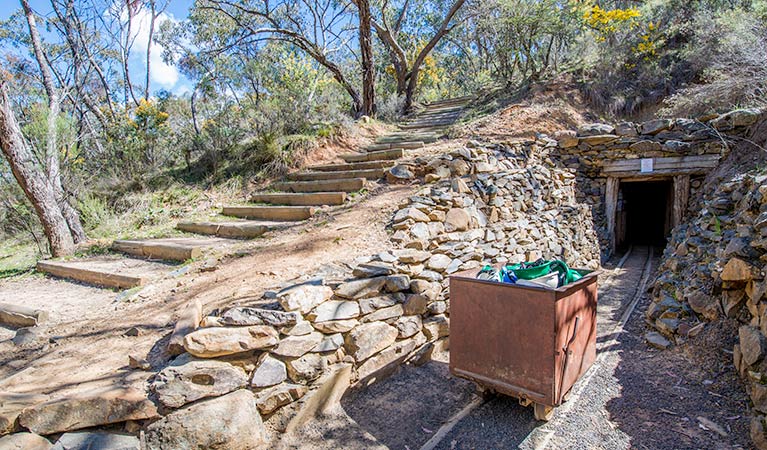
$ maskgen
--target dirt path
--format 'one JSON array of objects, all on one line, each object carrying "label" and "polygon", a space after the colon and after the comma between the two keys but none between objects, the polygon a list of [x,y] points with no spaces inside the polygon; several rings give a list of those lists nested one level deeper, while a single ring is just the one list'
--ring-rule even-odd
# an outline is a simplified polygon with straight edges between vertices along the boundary
[{"label": "dirt path", "polygon": [[[500,396],[488,397],[465,416],[432,448],[441,449],[595,449],[649,448],[655,449],[715,448],[719,449],[748,448],[748,420],[740,415],[744,408],[745,394],[732,368],[731,355],[724,351],[733,345],[722,336],[735,336],[730,324],[708,326],[696,339],[707,340],[706,344],[683,345],[664,352],[648,348],[644,340],[644,315],[649,299],[640,292],[639,303],[622,333],[614,335],[613,330],[636,295],[648,258],[649,248],[635,248],[622,267],[601,277],[598,313],[598,348],[602,358],[573,389],[573,398],[558,410],[553,420],[547,423],[535,421],[531,408],[520,407],[516,399]],[[404,366],[393,376],[369,387],[351,391],[342,402],[342,410],[314,424],[312,429],[288,447],[364,449],[376,445],[393,449],[417,449],[427,443],[443,424],[473,402],[476,397],[474,384],[449,376],[446,355],[421,367]],[[727,436],[702,428],[698,417],[710,420],[723,428]],[[656,267],[658,259],[656,255],[651,261],[651,271]],[[607,265],[608,271],[617,264],[616,260]],[[345,425],[340,433],[339,422]]]},{"label": "dirt path", "polygon": [[191,273],[165,279],[144,288],[136,295],[127,297],[116,292],[35,276],[0,284],[0,295],[15,303],[39,306],[51,310],[51,323],[23,348],[12,343],[13,330],[0,329],[0,391],[62,393],[110,384],[143,385],[150,373],[127,369],[128,354],[150,355],[150,362],[160,366],[165,337],[172,331],[175,313],[192,298],[200,298],[206,312],[223,305],[258,303],[265,291],[278,288],[287,281],[321,273],[345,271],[356,258],[381,252],[391,246],[386,229],[394,210],[400,202],[412,193],[414,188],[407,186],[385,186],[372,193],[369,197],[329,213],[321,212],[305,225],[297,226],[266,238],[253,241],[242,248],[239,255],[218,264],[216,271]]}]

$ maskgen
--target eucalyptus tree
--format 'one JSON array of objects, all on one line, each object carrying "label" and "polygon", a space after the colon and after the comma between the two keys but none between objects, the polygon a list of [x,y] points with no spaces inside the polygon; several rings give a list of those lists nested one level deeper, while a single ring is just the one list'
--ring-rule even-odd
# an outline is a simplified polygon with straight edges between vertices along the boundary
[{"label": "eucalyptus tree", "polygon": [[263,46],[265,42],[281,42],[301,50],[325,69],[345,91],[351,103],[354,114],[359,116],[364,110],[362,97],[351,73],[356,73],[357,48],[354,44],[358,27],[354,5],[348,2],[333,0],[200,0],[195,5],[195,11],[212,13],[206,16],[206,26],[200,30],[207,37],[218,40],[220,49],[225,51],[238,47],[249,46],[255,48]]},{"label": "eucalyptus tree", "polygon": [[404,98],[403,110],[407,113],[412,107],[419,81],[419,73],[425,60],[451,31],[462,24],[468,15],[460,15],[467,0],[377,0],[372,10],[371,23],[379,39],[386,49],[393,67],[397,94]]}]

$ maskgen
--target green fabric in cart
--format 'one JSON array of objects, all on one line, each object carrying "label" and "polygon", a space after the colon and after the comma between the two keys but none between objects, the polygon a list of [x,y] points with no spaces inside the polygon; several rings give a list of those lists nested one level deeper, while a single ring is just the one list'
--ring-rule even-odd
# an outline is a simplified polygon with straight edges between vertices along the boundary
[{"label": "green fabric in cart", "polygon": [[582,275],[576,271],[570,269],[564,261],[558,260],[547,261],[540,259],[538,261],[505,266],[507,270],[513,271],[516,276],[520,279],[529,280],[541,277],[549,274],[553,271],[559,272],[559,287],[575,282],[582,278]]}]

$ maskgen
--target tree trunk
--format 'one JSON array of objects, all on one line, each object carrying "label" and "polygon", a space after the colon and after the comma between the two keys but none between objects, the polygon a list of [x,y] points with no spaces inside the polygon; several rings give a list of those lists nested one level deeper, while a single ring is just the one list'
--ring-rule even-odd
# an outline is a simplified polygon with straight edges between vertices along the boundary
[{"label": "tree trunk", "polygon": [[64,216],[73,239],[75,243],[83,242],[88,238],[82,226],[78,213],[68,202],[61,179],[61,172],[58,148],[57,121],[60,110],[60,97],[54,84],[53,76],[43,51],[42,42],[37,29],[34,15],[27,0],[20,0],[25,13],[32,43],[33,51],[42,75],[43,83],[48,99],[48,113],[45,157],[47,174],[47,178],[55,195],[58,204]]},{"label": "tree trunk", "polygon": [[[378,36],[388,49],[397,75],[397,85],[398,94],[405,96],[402,113],[406,114],[411,111],[418,84],[418,74],[423,61],[436,46],[452,29],[451,22],[455,16],[464,4],[466,0],[455,0],[434,35],[416,57],[408,70],[407,59],[402,48],[397,41],[397,37],[384,21],[382,25],[375,21],[371,23],[376,29]],[[397,21],[397,27],[400,25],[406,13],[407,1]],[[354,0],[358,5],[361,0]],[[395,28],[395,33],[399,30]]]},{"label": "tree trunk", "polygon": [[373,117],[376,111],[375,98],[375,72],[373,60],[370,6],[368,0],[358,0],[357,4],[359,11],[359,32],[361,59],[363,93],[361,114]]},{"label": "tree trunk", "polygon": [[146,71],[144,83],[144,100],[149,100],[149,86],[152,81],[150,77],[151,73],[150,67],[152,63],[152,39],[154,39],[154,23],[157,18],[155,11],[155,7],[154,0],[149,0],[149,41],[146,46]]},{"label": "tree trunk", "polygon": [[13,174],[25,194],[32,204],[42,224],[49,243],[52,255],[56,257],[69,255],[74,252],[74,242],[66,221],[56,200],[56,196],[51,186],[40,167],[35,164],[34,156],[24,141],[21,131],[13,113],[6,87],[5,81],[0,80],[0,146],[11,168]]}]

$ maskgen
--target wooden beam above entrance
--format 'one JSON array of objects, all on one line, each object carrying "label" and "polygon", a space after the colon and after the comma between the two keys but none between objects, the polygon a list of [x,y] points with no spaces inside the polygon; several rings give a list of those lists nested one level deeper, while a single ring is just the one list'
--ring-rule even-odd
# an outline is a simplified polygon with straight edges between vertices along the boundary
[{"label": "wooden beam above entrance", "polygon": [[643,171],[642,158],[627,159],[605,162],[603,168],[604,174],[611,177],[625,178],[634,177],[654,177],[660,175],[682,175],[703,174],[707,173],[717,166],[721,157],[721,155],[707,155],[676,157],[654,158],[645,159],[645,166]]}]

